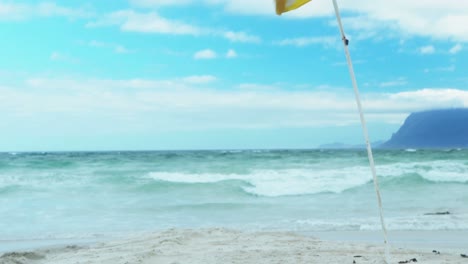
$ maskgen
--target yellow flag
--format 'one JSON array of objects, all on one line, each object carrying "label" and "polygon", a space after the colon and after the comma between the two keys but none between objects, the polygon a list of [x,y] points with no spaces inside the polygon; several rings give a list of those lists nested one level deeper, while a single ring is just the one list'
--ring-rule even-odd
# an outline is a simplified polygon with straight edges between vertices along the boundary
[{"label": "yellow flag", "polygon": [[298,8],[307,3],[311,1],[312,0],[275,0],[276,2],[276,12],[278,15],[282,15],[281,14]]}]

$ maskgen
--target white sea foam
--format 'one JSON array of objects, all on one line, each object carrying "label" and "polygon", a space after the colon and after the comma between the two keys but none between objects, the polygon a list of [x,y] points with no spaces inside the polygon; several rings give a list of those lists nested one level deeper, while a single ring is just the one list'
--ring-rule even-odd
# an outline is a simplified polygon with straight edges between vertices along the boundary
[{"label": "white sea foam", "polygon": [[269,196],[299,195],[304,194],[311,194],[325,192],[334,192],[338,193],[350,188],[362,185],[369,181],[370,177],[359,177],[366,168],[360,167],[355,167],[344,170],[326,170],[316,171],[305,169],[264,170],[255,170],[248,174],[213,174],[207,173],[201,174],[179,173],[155,172],[149,174],[149,177],[158,180],[182,183],[212,183],[229,180],[241,180],[249,183],[253,186],[244,187],[245,191],[258,195]]},{"label": "white sea foam", "polygon": [[[422,215],[422,216],[405,217],[387,218],[387,225],[389,230],[464,230],[468,229],[468,215],[458,216],[449,215],[447,216],[426,216]],[[361,230],[380,230],[381,228],[380,222],[376,221],[369,221],[369,222],[361,224]]]},{"label": "white sea foam", "polygon": [[79,187],[90,181],[92,179],[85,173],[79,176],[73,175],[69,175],[64,173],[60,173],[48,171],[41,171],[39,172],[30,173],[24,172],[25,173],[4,174],[0,174],[0,188],[11,186],[15,186],[27,188],[49,189],[54,188],[60,188],[65,186],[72,187]]},{"label": "white sea foam", "polygon": [[[153,179],[170,182],[185,183],[214,183],[229,180],[241,180],[249,183],[253,186],[244,187],[244,190],[253,194],[265,196],[277,196],[294,195],[313,194],[327,192],[339,193],[349,189],[358,187],[364,185],[372,180],[370,169],[364,166],[356,166],[337,169],[315,168],[286,169],[274,170],[253,170],[249,173],[245,174],[232,174],[212,173],[152,172],[147,176]],[[417,174],[427,180],[435,182],[456,182],[463,183],[468,182],[468,166],[459,161],[435,161],[430,162],[396,163],[396,164],[377,166],[377,172],[379,176],[392,178],[403,177],[409,174]]]},{"label": "white sea foam", "polygon": [[399,177],[403,175],[416,173],[427,180],[435,182],[455,182],[464,183],[468,182],[468,165],[464,161],[450,160],[438,160],[440,161],[421,162],[401,163],[397,163],[389,165],[379,166],[377,168],[377,172],[379,176],[388,177]]},{"label": "white sea foam", "polygon": [[[399,231],[421,230],[422,231],[447,230],[468,230],[468,214],[463,214],[461,215],[433,216],[419,215],[413,215],[405,217],[386,217],[386,225],[388,230]],[[295,226],[296,229],[299,229],[315,231],[376,231],[381,230],[380,218],[376,217],[354,218],[326,220],[315,219],[297,220],[290,224]]]}]

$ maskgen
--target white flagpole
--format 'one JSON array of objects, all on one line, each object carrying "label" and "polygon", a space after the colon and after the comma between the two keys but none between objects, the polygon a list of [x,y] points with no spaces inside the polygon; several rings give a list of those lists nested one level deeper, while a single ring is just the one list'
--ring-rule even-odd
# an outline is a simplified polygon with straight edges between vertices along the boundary
[{"label": "white flagpole", "polygon": [[376,171],[374,161],[371,145],[369,140],[368,131],[362,108],[358,87],[355,75],[351,58],[348,47],[349,42],[345,35],[342,23],[338,5],[336,0],[333,0],[333,2],[337,20],[341,33],[345,51],[350,74],[354,90],[357,106],[359,111],[362,128],[364,136],[366,143],[367,152],[373,178],[375,190],[376,192],[379,210],[382,229],[383,230],[385,247],[385,254],[386,262],[390,264],[390,250],[388,242],[386,226],[384,220],[383,214],[382,203]]}]

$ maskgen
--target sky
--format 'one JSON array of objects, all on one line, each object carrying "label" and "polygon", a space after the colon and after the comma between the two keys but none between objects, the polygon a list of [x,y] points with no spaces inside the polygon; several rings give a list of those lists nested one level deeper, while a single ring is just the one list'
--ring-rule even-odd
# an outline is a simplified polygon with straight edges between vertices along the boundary
[{"label": "sky", "polygon": [[[277,16],[272,0],[124,0],[10,1],[0,0],[0,92],[1,132],[0,151],[130,150],[216,149],[312,148],[329,143],[363,144],[363,137],[350,78],[331,0],[314,0],[298,10]],[[388,140],[410,113],[432,109],[467,107],[468,98],[468,1],[338,0],[361,95],[371,141]]]}]

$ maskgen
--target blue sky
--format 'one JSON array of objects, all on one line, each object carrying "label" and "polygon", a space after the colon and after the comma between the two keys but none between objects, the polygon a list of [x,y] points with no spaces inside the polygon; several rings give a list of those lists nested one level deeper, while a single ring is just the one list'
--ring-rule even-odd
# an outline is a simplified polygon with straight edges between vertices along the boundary
[{"label": "blue sky", "polygon": [[[351,85],[331,0],[315,0],[298,10],[277,17],[272,0],[177,0],[28,1],[0,1],[0,110],[2,114],[0,151],[57,150],[223,149],[254,148],[312,148],[324,143],[337,142],[360,144],[363,140]],[[339,1],[354,63],[372,141],[387,139],[397,130],[409,113],[434,108],[467,107],[468,100],[468,4],[463,1],[391,1],[357,0],[353,1]]]}]

